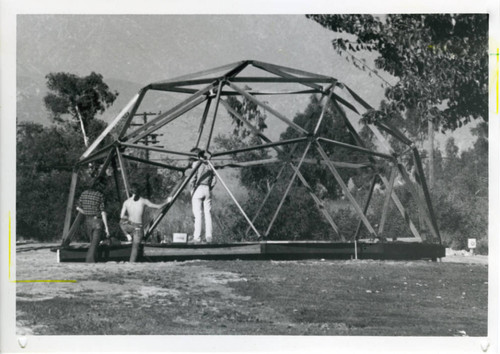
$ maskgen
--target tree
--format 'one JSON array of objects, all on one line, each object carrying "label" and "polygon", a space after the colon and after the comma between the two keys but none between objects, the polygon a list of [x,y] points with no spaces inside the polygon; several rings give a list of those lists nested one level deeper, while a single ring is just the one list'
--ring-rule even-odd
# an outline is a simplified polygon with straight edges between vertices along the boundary
[{"label": "tree", "polygon": [[108,85],[104,83],[102,75],[92,72],[89,76],[81,77],[68,73],[60,72],[58,73],[51,73],[46,76],[47,82],[47,86],[50,91],[44,98],[44,102],[46,107],[49,111],[53,120],[57,122],[64,121],[63,116],[69,114],[72,120],[78,122],[84,139],[85,146],[88,146],[88,131],[97,113],[103,113],[105,109],[112,105],[118,95],[117,91],[111,92]]},{"label": "tree", "polygon": [[[387,104],[364,115],[365,121],[384,120],[394,112],[405,112],[410,111],[421,120],[428,123],[428,133],[431,137],[437,127],[443,131],[453,130],[477,118],[487,121],[488,115],[488,15],[476,14],[445,14],[409,15],[395,14],[378,18],[370,15],[310,15],[306,16],[332,31],[354,35],[356,39],[338,38],[331,42],[339,54],[348,53],[354,65],[364,70],[368,69],[366,64],[355,57],[353,53],[365,51],[376,51],[380,54],[375,61],[376,68],[384,70],[400,80],[394,85],[387,87],[385,93]],[[433,139],[431,139],[429,159],[433,156]]]},{"label": "tree", "polygon": [[[356,141],[347,128],[339,113],[330,105],[329,105],[325,112],[324,118],[318,131],[318,134],[323,137],[353,145],[356,145]],[[307,169],[303,167],[303,173],[306,179],[313,187],[319,183],[326,187],[328,191],[328,197],[334,199],[342,194],[342,190],[329,170],[322,165],[307,165]],[[295,115],[293,122],[307,130],[312,132],[318,121],[322,110],[322,106],[320,100],[317,95],[311,95],[309,103],[304,112],[300,112]],[[356,163],[357,162],[368,162],[366,154],[359,153],[345,148],[326,144],[322,147],[328,155],[335,161]],[[354,169],[339,169],[340,176],[346,184],[351,177],[357,179],[357,184],[363,184],[366,182]],[[279,137],[283,140],[295,138],[299,136],[293,128],[289,128]],[[306,158],[317,160],[318,162],[322,160],[320,155],[312,145]],[[294,152],[294,156],[301,156],[305,148],[305,145]],[[285,150],[288,154],[292,148],[287,146]]]},{"label": "tree", "polygon": [[47,127],[34,123],[25,123],[17,132],[17,149],[16,210],[17,232],[19,237],[42,240],[51,240],[61,235],[67,199],[67,193],[71,179],[71,173],[73,165],[77,161],[83,147],[79,134],[72,126],[65,124]]}]

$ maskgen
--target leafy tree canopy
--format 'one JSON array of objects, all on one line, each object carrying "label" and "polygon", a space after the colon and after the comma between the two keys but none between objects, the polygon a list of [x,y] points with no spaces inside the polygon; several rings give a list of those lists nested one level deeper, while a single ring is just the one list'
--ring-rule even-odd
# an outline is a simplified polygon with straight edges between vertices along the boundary
[{"label": "leafy tree canopy", "polygon": [[51,73],[46,76],[47,82],[47,86],[50,91],[44,98],[45,107],[49,110],[52,119],[59,122],[63,121],[63,116],[69,114],[76,122],[80,121],[82,132],[87,143],[86,131],[87,133],[89,126],[97,113],[103,113],[105,109],[112,105],[118,95],[118,92],[112,92],[104,81],[102,75],[92,72],[89,76],[81,77],[68,73],[61,72],[57,73]]},{"label": "leafy tree canopy", "polygon": [[[385,93],[388,103],[378,110],[368,112],[364,118],[369,121],[383,119],[392,112],[417,111],[422,120],[433,119],[443,130],[453,130],[477,118],[487,121],[488,115],[488,15],[474,14],[412,14],[408,15],[397,14],[377,17],[369,15],[308,15],[307,17],[335,32],[344,33],[355,36],[333,39],[332,44],[339,54],[343,52],[377,51],[379,55],[375,61],[376,68],[386,71],[399,79],[398,83],[386,89]],[[366,69],[366,65],[351,54],[354,64],[362,69]]]}]

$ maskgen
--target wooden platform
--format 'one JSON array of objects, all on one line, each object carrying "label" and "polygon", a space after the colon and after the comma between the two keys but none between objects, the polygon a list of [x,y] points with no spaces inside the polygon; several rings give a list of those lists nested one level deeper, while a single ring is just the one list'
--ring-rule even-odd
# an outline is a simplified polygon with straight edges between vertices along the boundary
[{"label": "wooden platform", "polygon": [[[139,261],[147,262],[178,261],[198,259],[220,260],[227,259],[271,259],[282,260],[305,259],[350,259],[355,258],[355,243],[347,242],[313,241],[263,241],[261,242],[245,242],[226,244],[146,244],[141,246]],[[445,256],[445,247],[441,245],[407,242],[368,243],[363,242],[357,242],[357,259],[384,259],[405,260],[428,259],[436,260]],[[98,261],[102,262],[111,261],[128,261],[131,249],[131,244],[123,244],[108,246],[100,246]],[[59,262],[84,262],[86,253],[89,245],[78,245],[66,248],[56,249]]]}]

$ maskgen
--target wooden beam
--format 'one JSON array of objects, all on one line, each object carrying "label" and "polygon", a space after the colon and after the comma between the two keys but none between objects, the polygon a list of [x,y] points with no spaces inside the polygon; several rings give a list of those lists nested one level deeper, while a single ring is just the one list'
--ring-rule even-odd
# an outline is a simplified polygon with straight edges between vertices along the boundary
[{"label": "wooden beam", "polygon": [[171,170],[179,171],[180,172],[184,172],[186,168],[179,167],[170,165],[163,163],[158,162],[144,159],[129,155],[123,154],[122,153],[122,157],[128,160],[144,163],[150,165],[159,167]]},{"label": "wooden beam", "polygon": [[330,215],[326,209],[323,202],[317,197],[312,188],[300,171],[292,164],[289,165],[296,171],[298,177],[304,186],[315,203],[318,209],[323,215],[330,225],[336,234],[340,237],[342,241],[345,241],[345,238],[341,232],[339,228]]},{"label": "wooden beam", "polygon": [[348,149],[360,152],[375,156],[381,157],[392,161],[394,158],[393,156],[383,153],[381,153],[364,148],[358,146],[340,142],[335,140],[327,139],[328,138],[319,137],[318,140],[326,142],[331,144],[334,145]]},{"label": "wooden beam", "polygon": [[76,186],[78,178],[78,168],[75,168],[72,173],[72,177],[70,187],[70,191],[68,197],[66,212],[63,230],[62,245],[65,245],[66,240],[69,232],[73,210],[75,195]]},{"label": "wooden beam", "polygon": [[354,112],[359,115],[359,111],[351,104],[347,101],[338,95],[336,94],[334,94],[333,97],[334,99],[350,109]]},{"label": "wooden beam", "polygon": [[212,136],[215,124],[217,117],[218,109],[220,101],[221,93],[224,82],[220,81],[218,85],[217,93],[216,97],[216,101],[213,115],[212,122],[209,133],[205,148],[205,151],[209,151],[210,144],[212,139]]},{"label": "wooden beam", "polygon": [[76,163],[77,166],[81,166],[96,161],[101,160],[107,157],[110,150],[114,148],[115,143],[114,142],[107,145],[101,149],[87,157],[87,158],[81,160]]},{"label": "wooden beam", "polygon": [[415,146],[413,149],[413,153],[418,174],[418,180],[420,184],[423,191],[429,214],[433,227],[433,232],[439,241],[440,245],[442,242],[434,211],[432,205],[428,187],[425,178],[425,176],[420,156],[417,148]]},{"label": "wooden beam", "polygon": [[[343,240],[344,238],[337,226],[331,217],[325,209],[318,197],[313,193],[311,188],[305,179],[300,171],[290,162],[288,163],[296,172],[299,178],[309,192],[310,195],[313,199],[321,213],[323,214],[334,230]],[[268,138],[245,119],[229,105],[226,101],[222,101],[223,104],[230,113],[231,113],[239,120],[249,128],[252,132],[258,136],[264,141],[271,143],[273,142]],[[255,222],[255,221],[266,202],[270,194],[277,182],[277,180],[282,173],[286,165],[283,165],[278,174],[272,186],[266,195],[263,201],[251,222]],[[279,153],[284,151],[276,146],[272,147]],[[314,161],[310,159],[303,159],[303,163],[307,161]],[[249,229],[248,227],[244,235],[248,234]],[[293,151],[295,151],[295,148],[299,145],[295,145]]]},{"label": "wooden beam", "polygon": [[281,71],[287,72],[293,74],[306,76],[318,78],[329,79],[337,81],[337,80],[331,77],[319,74],[309,72],[293,68],[282,66],[264,62],[258,61],[253,61],[252,63],[254,66],[257,65],[275,68]]},{"label": "wooden beam", "polygon": [[344,86],[353,98],[359,103],[367,110],[371,110],[374,108],[371,106],[358,95],[351,89],[346,85],[344,85]]},{"label": "wooden beam", "polygon": [[255,135],[268,142],[272,142],[269,140],[267,141],[265,137],[261,131],[260,131],[254,126],[244,118],[235,110],[234,110],[226,100],[221,100],[222,105],[225,107],[228,112],[241,122],[255,134]]},{"label": "wooden beam", "polygon": [[208,98],[206,103],[205,108],[198,130],[198,136],[197,141],[195,147],[198,147],[200,142],[207,116],[208,115],[212,99],[210,98]]},{"label": "wooden beam", "polygon": [[[254,62],[253,65],[254,66],[261,69],[279,76],[285,78],[296,78],[296,77],[283,71],[279,69],[274,66],[259,62]],[[306,86],[311,87],[317,90],[323,91],[323,87],[314,83],[305,83]]]},{"label": "wooden beam", "polygon": [[169,150],[152,146],[148,146],[137,144],[124,143],[120,143],[120,146],[124,146],[124,147],[140,149],[144,150],[160,152],[170,154],[182,156],[193,157],[197,157],[197,155],[193,153],[179,152],[180,151]]},{"label": "wooden beam", "polygon": [[90,155],[100,143],[118,123],[129,110],[132,105],[138,100],[140,94],[136,94],[132,99],[118,115],[105,129],[99,136],[83,154],[79,159],[82,160]]},{"label": "wooden beam", "polygon": [[304,159],[305,159],[313,141],[309,141],[304,151],[297,167],[294,171],[293,175],[277,208],[265,233],[265,237],[267,238],[272,227],[277,217],[292,186],[295,181],[296,178]]},{"label": "wooden beam", "polygon": [[[322,93],[322,90],[314,89],[307,90],[247,90],[254,96],[265,95],[263,96],[283,95],[306,94]],[[167,92],[174,92],[179,93],[194,94],[199,90],[189,88],[179,87],[173,87],[160,91]],[[224,91],[220,92],[222,97],[233,96],[240,96],[240,94],[236,92],[232,91]]]},{"label": "wooden beam", "polygon": [[235,90],[248,99],[266,110],[284,122],[288,125],[296,130],[300,133],[308,135],[307,131],[279,113],[270,107],[266,103],[261,102],[241,88],[234,84],[228,81],[228,85]]},{"label": "wooden beam", "polygon": [[340,175],[329,159],[328,156],[321,146],[318,140],[316,140],[316,146],[318,151],[326,163],[328,167],[337,181],[337,182],[341,187],[344,193],[347,197],[351,203],[358,215],[361,219],[367,228],[370,233],[375,237],[377,237],[377,234],[364,214],[362,210],[355,199],[350,192],[348,188],[345,184]]},{"label": "wooden beam", "polygon": [[[286,83],[309,84],[327,83],[330,84],[336,82],[336,80],[332,78],[303,78],[290,76],[292,77],[233,77],[229,79],[230,82],[241,83]],[[166,84],[151,84],[151,89],[158,90],[167,91],[174,87],[176,88],[186,86],[192,86],[206,84],[222,79],[219,77],[209,77],[211,78],[200,79],[196,79],[174,82]],[[319,89],[317,86],[313,88]]]},{"label": "wooden beam", "polygon": [[141,89],[139,93],[139,96],[137,100],[130,111],[129,115],[126,120],[124,125],[118,136],[118,139],[122,139],[125,135],[141,103],[149,87],[148,86],[146,87]]},{"label": "wooden beam", "polygon": [[[169,115],[163,114],[157,117],[151,121],[143,125],[140,129],[141,131],[136,130],[137,134],[127,137],[127,140],[135,143],[166,125],[185,113],[194,108],[206,100],[206,98],[198,98],[198,99],[185,106],[181,109]],[[147,125],[148,126],[146,129],[142,129]]]},{"label": "wooden beam", "polygon": [[[413,223],[408,213],[397,196],[397,195],[394,190],[393,190],[391,194],[393,201],[400,212],[403,218],[408,225],[410,229],[410,230],[414,236],[418,241],[422,242],[422,238],[418,231],[418,230]],[[380,175],[380,177],[386,188],[387,190],[389,187],[389,182],[385,176]]]},{"label": "wooden beam", "polygon": [[308,140],[310,138],[306,137],[300,137],[302,138],[297,138],[286,140],[259,145],[232,150],[220,152],[216,152],[211,155],[214,157],[223,156],[228,155],[255,150],[258,150],[268,148],[272,148],[278,146],[304,142]]},{"label": "wooden beam", "polygon": [[[251,221],[254,223],[262,210],[274,188],[277,184],[278,180],[282,174],[287,164],[283,164],[283,165],[278,172],[278,173],[274,179],[272,184],[268,191],[267,192],[264,198]],[[245,236],[249,234],[248,233],[251,227],[249,225],[245,232]]]},{"label": "wooden beam", "polygon": [[[206,94],[215,87],[215,83],[212,83],[204,88],[199,90],[194,94],[165,112],[159,115],[155,118],[129,134],[124,138],[128,140],[133,139],[143,132],[147,130],[151,127],[155,125],[166,117],[177,112],[177,111],[185,109],[185,107],[189,105],[194,101],[195,101],[202,96]],[[200,103],[203,101],[205,100],[201,100]]]},{"label": "wooden beam", "polygon": [[[367,127],[372,131],[375,136],[385,149],[387,153],[392,154],[395,152],[382,134],[377,127],[373,124],[366,124]],[[361,103],[361,101],[363,105],[367,105],[367,107],[371,107],[368,109],[374,109],[363,100],[356,94],[346,86],[345,87],[357,101]],[[348,120],[347,116],[346,117]]]},{"label": "wooden beam", "polygon": [[389,184],[388,188],[386,190],[386,194],[383,206],[380,223],[379,224],[378,234],[385,239],[385,238],[386,237],[382,236],[386,220],[389,207],[389,205],[391,198],[395,180],[397,173],[397,169],[394,165],[391,169],[391,172]]},{"label": "wooden beam", "polygon": [[[319,118],[317,122],[315,129],[314,127],[313,135],[316,136],[318,132],[328,106],[329,100],[331,99],[332,93],[330,90],[327,97],[327,101],[324,104]],[[321,100],[322,100],[324,96],[322,96]]]},{"label": "wooden beam", "polygon": [[376,122],[375,125],[385,131],[392,136],[404,144],[410,146],[414,143],[410,140],[401,132],[393,126],[388,123]]},{"label": "wooden beam", "polygon": [[190,172],[189,176],[184,176],[169,195],[172,199],[170,203],[165,204],[164,206],[159,209],[159,212],[154,219],[149,222],[145,229],[145,233],[144,240],[146,240],[154,230],[180,195],[199,168],[201,164],[197,164]]},{"label": "wooden beam", "polygon": [[[377,175],[374,175],[372,179],[372,180],[367,198],[363,210],[363,214],[366,216],[373,194],[374,188],[376,184],[377,179]],[[362,224],[361,218],[358,222],[358,224],[353,238],[354,240],[358,240]]]},{"label": "wooden beam", "polygon": [[419,191],[410,179],[408,174],[403,165],[398,164],[398,168],[400,173],[408,187],[410,192],[417,203],[418,207],[422,214],[423,218],[430,230],[434,237],[439,240],[439,237],[435,230],[430,217],[429,212],[426,207],[425,201],[421,195],[420,195]]},{"label": "wooden beam", "polygon": [[228,193],[245,219],[249,224],[259,239],[262,237],[251,221],[230,190],[213,165],[209,160],[206,161],[216,176]]},{"label": "wooden beam", "polygon": [[232,63],[228,64],[214,68],[180,76],[170,79],[153,83],[153,85],[174,83],[180,81],[190,80],[195,78],[204,76],[223,71],[235,69],[236,68],[247,62],[248,61],[239,61]]}]

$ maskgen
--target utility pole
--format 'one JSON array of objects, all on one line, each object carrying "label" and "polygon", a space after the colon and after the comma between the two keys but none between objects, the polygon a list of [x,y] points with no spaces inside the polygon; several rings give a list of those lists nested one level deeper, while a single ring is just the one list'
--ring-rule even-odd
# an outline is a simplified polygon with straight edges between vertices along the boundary
[{"label": "utility pole", "polygon": [[[137,141],[147,146],[154,145],[159,143],[157,139],[158,137],[164,134],[152,133]],[[134,117],[138,116],[143,118],[143,123],[132,123],[131,126],[142,126],[148,123],[148,116],[156,116],[161,114],[161,110],[159,113],[148,112],[138,113],[134,115]],[[146,174],[146,190],[147,198],[151,198],[152,193],[151,188],[149,171]],[[149,150],[145,150],[145,159],[149,161],[150,155]],[[159,147],[164,147],[162,146],[156,146]]]}]

